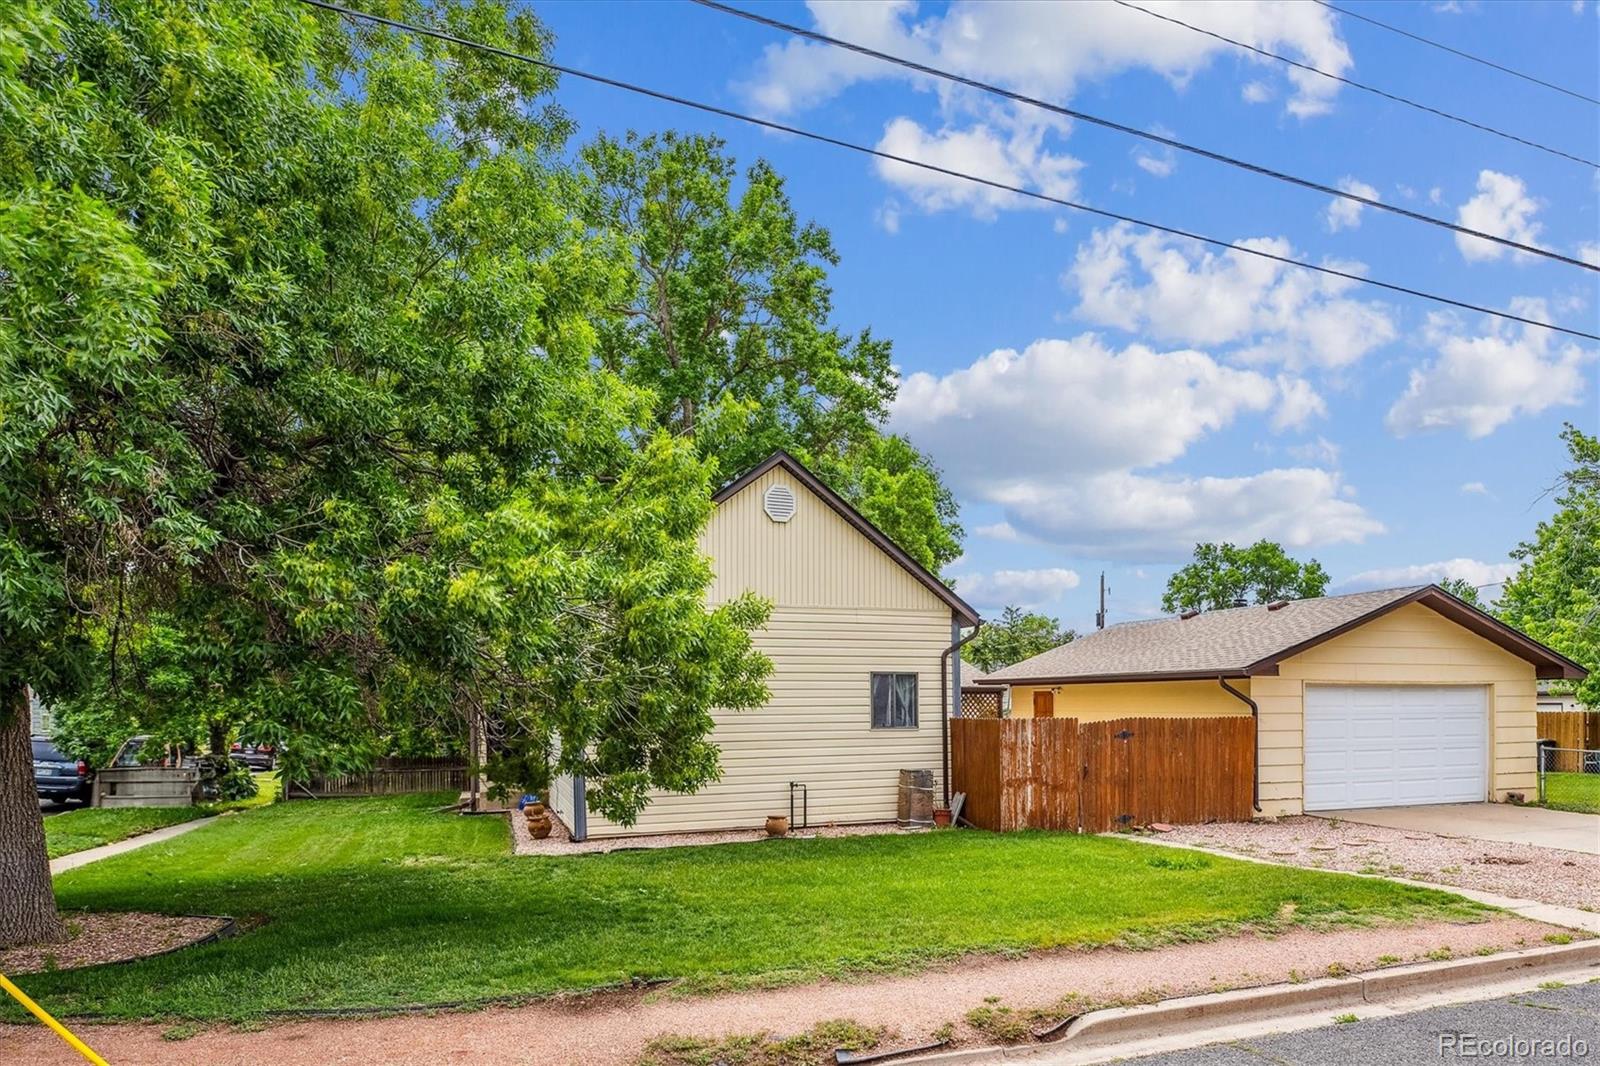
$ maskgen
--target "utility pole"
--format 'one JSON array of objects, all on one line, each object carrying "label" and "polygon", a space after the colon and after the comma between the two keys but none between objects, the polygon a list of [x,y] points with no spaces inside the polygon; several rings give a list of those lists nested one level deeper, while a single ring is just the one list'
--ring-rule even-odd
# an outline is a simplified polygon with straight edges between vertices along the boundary
[{"label": "utility pole", "polygon": [[1106,617],[1106,602],[1107,588],[1104,570],[1100,573],[1099,590],[1099,609],[1096,615],[1096,628],[1102,631],[1105,627]]}]

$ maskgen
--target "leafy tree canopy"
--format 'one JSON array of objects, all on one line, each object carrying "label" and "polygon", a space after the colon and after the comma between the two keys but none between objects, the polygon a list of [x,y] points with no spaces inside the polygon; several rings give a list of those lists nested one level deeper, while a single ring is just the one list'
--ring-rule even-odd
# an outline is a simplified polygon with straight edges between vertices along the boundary
[{"label": "leafy tree canopy", "polygon": [[961,554],[956,502],[929,460],[902,438],[885,435],[882,428],[897,387],[889,343],[869,334],[848,335],[831,323],[832,297],[827,271],[839,261],[828,231],[797,217],[777,172],[763,160],[740,172],[715,137],[669,134],[597,139],[581,153],[595,184],[589,215],[593,227],[625,243],[634,276],[599,333],[599,361],[625,380],[652,392],[654,423],[676,435],[692,437],[701,455],[714,459],[721,479],[735,477],[781,447],[793,454],[934,573]]},{"label": "leafy tree canopy", "polygon": [[[0,6],[0,646],[0,738],[22,750],[25,683],[52,701],[130,677],[127,655],[143,654],[145,693],[187,685],[202,704],[226,688],[228,709],[297,766],[363,759],[398,717],[413,723],[492,713],[501,780],[539,787],[551,772],[586,773],[597,810],[627,821],[652,787],[691,789],[717,775],[708,709],[761,703],[768,664],[748,640],[767,608],[747,598],[705,609],[709,570],[695,539],[708,514],[713,467],[690,443],[654,426],[655,394],[600,366],[607,316],[630,300],[636,273],[617,242],[582,222],[581,184],[558,160],[570,123],[545,101],[553,76],[529,65],[268,0],[216,4],[60,0]],[[388,14],[429,21],[516,52],[541,54],[548,37],[527,9],[494,0],[397,1]],[[0,879],[38,898],[43,834],[0,832]],[[55,933],[40,907],[17,906],[0,915],[0,943]],[[31,782],[0,782],[8,804]]]},{"label": "leafy tree canopy", "polygon": [[1464,578],[1447,578],[1438,583],[1440,588],[1474,607],[1482,608],[1483,604],[1477,588]]},{"label": "leafy tree canopy", "polygon": [[1301,563],[1286,554],[1280,545],[1264,539],[1243,548],[1227,543],[1204,543],[1196,545],[1193,561],[1170,576],[1162,601],[1163,610],[1170,612],[1223,609],[1241,603],[1265,604],[1282,599],[1312,598],[1324,595],[1330,576],[1315,559]]},{"label": "leafy tree canopy", "polygon": [[1600,438],[1586,434],[1568,423],[1561,435],[1568,448],[1570,466],[1558,479],[1555,515],[1538,525],[1532,539],[1521,544],[1511,555],[1521,563],[1519,570],[1505,586],[1496,606],[1501,618],[1591,670],[1589,677],[1575,686],[1579,701],[1590,706],[1600,706]]},{"label": "leafy tree canopy", "polygon": [[1026,611],[1016,606],[1006,606],[999,619],[986,624],[974,639],[962,649],[962,658],[986,672],[1016,663],[1075,639],[1075,630],[1061,628],[1059,620],[1040,613]]}]

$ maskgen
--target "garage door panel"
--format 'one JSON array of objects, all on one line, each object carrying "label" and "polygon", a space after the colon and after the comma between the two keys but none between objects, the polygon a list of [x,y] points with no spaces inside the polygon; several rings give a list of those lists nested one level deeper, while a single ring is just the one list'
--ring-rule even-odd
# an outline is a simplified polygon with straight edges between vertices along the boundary
[{"label": "garage door panel", "polygon": [[1319,810],[1412,804],[1482,801],[1487,793],[1487,696],[1485,688],[1469,686],[1308,685],[1305,691],[1305,809]]}]

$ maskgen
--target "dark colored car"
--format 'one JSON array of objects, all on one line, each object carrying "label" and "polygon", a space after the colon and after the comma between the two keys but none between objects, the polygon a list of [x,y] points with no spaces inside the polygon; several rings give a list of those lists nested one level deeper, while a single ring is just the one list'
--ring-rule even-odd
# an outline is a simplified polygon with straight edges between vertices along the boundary
[{"label": "dark colored car", "polygon": [[231,747],[230,758],[242,762],[254,771],[265,771],[273,769],[275,762],[275,748],[271,745],[246,744],[235,742]]},{"label": "dark colored car", "polygon": [[41,798],[58,802],[75,801],[87,804],[92,800],[93,774],[86,762],[72,759],[57,749],[48,737],[32,736],[34,776],[37,794]]}]

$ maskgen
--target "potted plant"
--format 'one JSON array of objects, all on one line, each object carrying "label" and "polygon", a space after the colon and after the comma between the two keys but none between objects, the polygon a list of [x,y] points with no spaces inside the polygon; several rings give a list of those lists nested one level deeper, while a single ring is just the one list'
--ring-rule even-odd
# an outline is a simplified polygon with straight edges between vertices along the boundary
[{"label": "potted plant", "polygon": [[933,818],[933,822],[936,827],[948,827],[951,825],[952,817],[951,809],[947,807],[935,807],[932,812]]}]

